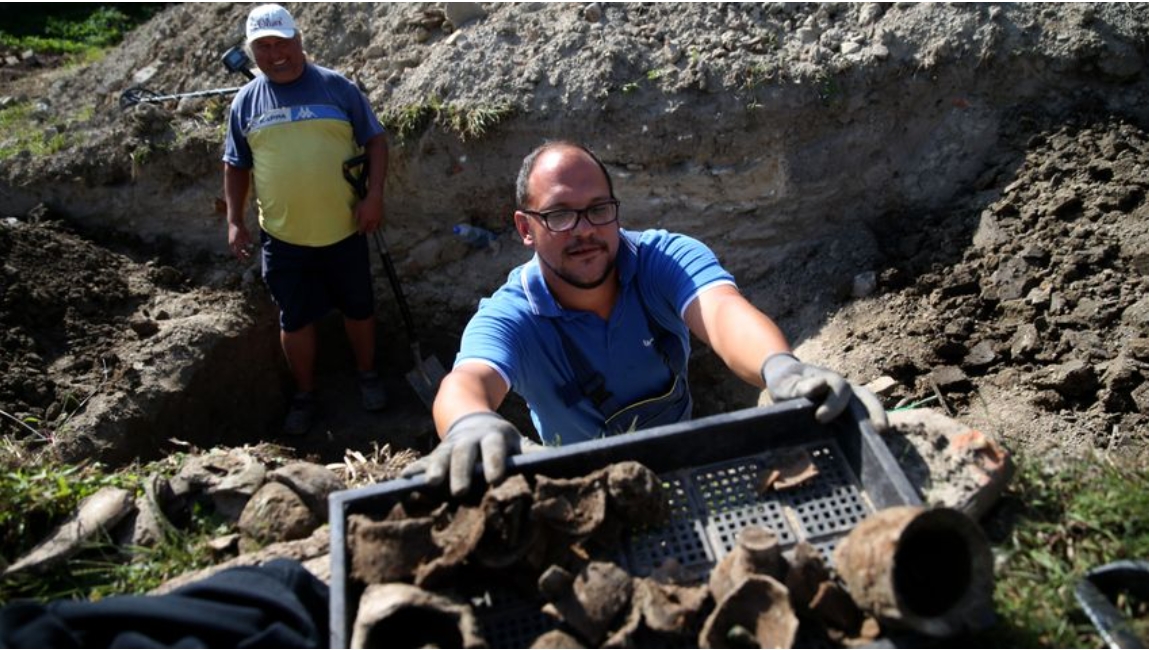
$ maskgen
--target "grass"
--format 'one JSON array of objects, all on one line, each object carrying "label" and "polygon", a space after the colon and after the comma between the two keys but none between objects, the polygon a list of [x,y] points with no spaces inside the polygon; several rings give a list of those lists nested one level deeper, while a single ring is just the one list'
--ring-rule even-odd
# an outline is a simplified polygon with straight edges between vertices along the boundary
[{"label": "grass", "polygon": [[0,161],[13,157],[23,151],[27,151],[31,156],[40,156],[54,154],[66,148],[70,141],[65,121],[57,119],[44,120],[37,114],[34,106],[29,101],[12,105],[0,111],[0,133],[4,134],[0,139]]},{"label": "grass", "polygon": [[164,5],[160,3],[111,3],[98,5],[78,3],[64,6],[25,4],[21,9],[9,11],[0,21],[0,46],[22,51],[30,49],[38,53],[67,55],[83,59],[94,55],[94,53],[118,44],[131,29],[155,15]]},{"label": "grass", "polygon": [[[1129,559],[1149,560],[1149,469],[1103,460],[1095,462],[1082,461],[1058,470],[1045,469],[1033,461],[1020,463],[1019,472],[1001,508],[1016,522],[1006,539],[994,545],[997,556],[995,603],[1000,623],[985,635],[988,646],[1009,647],[1100,647],[1104,645],[1077,603],[1073,593],[1076,582],[1090,570],[1110,562]],[[1142,639],[1149,639],[1149,603],[1126,599],[1120,604]]]},{"label": "grass", "polygon": [[432,125],[437,125],[447,131],[453,133],[464,141],[482,138],[501,122],[514,114],[515,110],[511,104],[502,102],[489,106],[473,106],[444,102],[438,97],[433,96],[422,102],[400,107],[387,109],[380,114],[380,120],[386,129],[402,141],[408,141],[417,137]]}]

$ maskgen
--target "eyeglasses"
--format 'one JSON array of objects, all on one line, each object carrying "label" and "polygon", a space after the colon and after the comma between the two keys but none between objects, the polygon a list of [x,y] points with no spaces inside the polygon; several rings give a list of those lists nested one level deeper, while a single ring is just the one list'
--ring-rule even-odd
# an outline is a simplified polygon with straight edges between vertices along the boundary
[{"label": "eyeglasses", "polygon": [[556,232],[564,232],[572,230],[576,227],[579,219],[584,217],[589,224],[595,226],[609,225],[618,219],[618,210],[620,202],[614,198],[607,201],[591,205],[582,209],[560,209],[543,212],[520,210],[520,212],[538,218],[549,231]]}]

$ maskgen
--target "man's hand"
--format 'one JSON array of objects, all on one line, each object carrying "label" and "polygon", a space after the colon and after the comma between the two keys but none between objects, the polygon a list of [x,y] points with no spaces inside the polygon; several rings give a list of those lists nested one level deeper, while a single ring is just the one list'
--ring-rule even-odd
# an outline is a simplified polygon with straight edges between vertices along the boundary
[{"label": "man's hand", "polygon": [[513,424],[492,411],[481,411],[462,416],[452,424],[443,440],[429,455],[410,464],[401,472],[401,476],[409,476],[425,471],[428,484],[439,485],[448,477],[451,494],[459,497],[470,489],[472,471],[475,463],[481,455],[484,476],[488,484],[496,484],[504,478],[506,471],[506,460],[508,456],[541,448],[541,446],[522,436]]},{"label": "man's hand", "polygon": [[237,225],[229,224],[228,231],[229,247],[233,255],[240,261],[247,261],[252,255],[254,248],[248,229],[243,225]]},{"label": "man's hand", "polygon": [[835,372],[800,362],[796,357],[788,353],[777,353],[769,356],[763,364],[761,372],[771,397],[777,402],[797,398],[806,398],[818,405],[815,412],[816,419],[822,423],[830,422],[847,409],[851,397],[857,397],[866,409],[871,423],[879,432],[889,427],[885,410],[876,396],[866,388],[854,385]]},{"label": "man's hand", "polygon": [[381,191],[377,194],[369,192],[362,200],[358,201],[355,207],[355,216],[359,232],[363,234],[370,234],[374,232],[382,225],[384,218],[384,209]]}]

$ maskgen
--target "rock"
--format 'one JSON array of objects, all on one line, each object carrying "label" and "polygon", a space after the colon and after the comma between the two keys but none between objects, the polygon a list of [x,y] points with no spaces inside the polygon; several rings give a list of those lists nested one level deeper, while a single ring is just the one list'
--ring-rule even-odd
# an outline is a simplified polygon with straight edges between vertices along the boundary
[{"label": "rock", "polygon": [[270,543],[295,540],[305,538],[323,523],[293,490],[280,483],[265,483],[248,502],[241,515],[237,524],[238,529],[247,537],[262,545]]},{"label": "rock", "polygon": [[972,384],[966,373],[956,366],[939,366],[930,372],[930,380],[943,392],[953,392],[962,393],[967,392],[972,388]]},{"label": "rock", "polygon": [[128,323],[130,328],[135,332],[140,339],[144,339],[152,336],[159,331],[159,325],[152,319],[138,315],[131,318]]},{"label": "rock", "polygon": [[1131,392],[1131,398],[1136,405],[1138,412],[1145,414],[1149,414],[1149,382],[1144,382]]},{"label": "rock", "polygon": [[979,342],[970,349],[962,363],[963,367],[981,370],[989,366],[995,362],[997,358],[993,342],[988,340]]},{"label": "rock", "polygon": [[447,20],[457,29],[461,28],[470,22],[476,20],[486,17],[487,13],[483,8],[480,3],[474,2],[448,2],[444,4],[444,12]]},{"label": "rock", "polygon": [[136,511],[132,521],[131,535],[127,543],[132,547],[150,548],[162,542],[173,527],[166,517],[164,507],[170,498],[170,490],[166,480],[157,474],[152,474],[144,483],[144,497],[135,501]]},{"label": "rock", "polygon": [[598,1],[585,6],[582,13],[585,20],[591,23],[596,23],[600,21],[602,17],[602,8]]},{"label": "rock", "polygon": [[874,270],[854,275],[851,294],[855,298],[863,298],[873,294],[877,287],[877,274]]},{"label": "rock", "polygon": [[1011,454],[991,437],[933,409],[910,409],[890,412],[888,429],[882,435],[910,482],[918,492],[925,504],[932,507],[940,506],[957,509],[975,519],[981,519],[996,503],[1004,492],[1015,470]]},{"label": "rock", "polygon": [[865,387],[878,396],[888,396],[893,393],[898,384],[896,380],[887,375],[884,375],[866,384]]},{"label": "rock", "polygon": [[110,534],[114,527],[134,509],[134,500],[131,493],[121,488],[105,487],[85,499],[71,518],[59,526],[44,540],[3,572],[4,577],[27,571],[32,572],[41,572],[57,566],[78,553],[99,534]]},{"label": "rock", "polygon": [[346,485],[333,471],[324,466],[306,462],[296,462],[272,471],[267,476],[267,480],[282,483],[295,491],[315,514],[325,522],[328,518],[328,497],[331,493],[345,489]]},{"label": "rock", "polygon": [[1041,344],[1040,338],[1036,326],[1030,323],[1026,323],[1019,327],[1010,341],[1010,353],[1013,358],[1018,359],[1022,359],[1030,357],[1041,348]]},{"label": "rock", "polygon": [[1092,365],[1080,359],[1074,359],[1046,369],[1034,375],[1034,382],[1037,387],[1047,389],[1052,389],[1065,398],[1072,400],[1091,400],[1098,386],[1096,373]]}]

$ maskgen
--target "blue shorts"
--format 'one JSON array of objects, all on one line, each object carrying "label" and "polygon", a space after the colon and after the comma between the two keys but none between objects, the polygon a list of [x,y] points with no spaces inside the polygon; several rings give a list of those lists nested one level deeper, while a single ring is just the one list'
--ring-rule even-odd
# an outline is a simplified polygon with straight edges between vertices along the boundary
[{"label": "blue shorts", "polygon": [[364,320],[374,315],[374,300],[366,236],[357,233],[337,243],[323,247],[298,246],[276,239],[261,230],[263,279],[280,311],[280,328],[286,332],[293,332],[321,319],[333,309],[338,309],[345,317],[355,320]]}]

